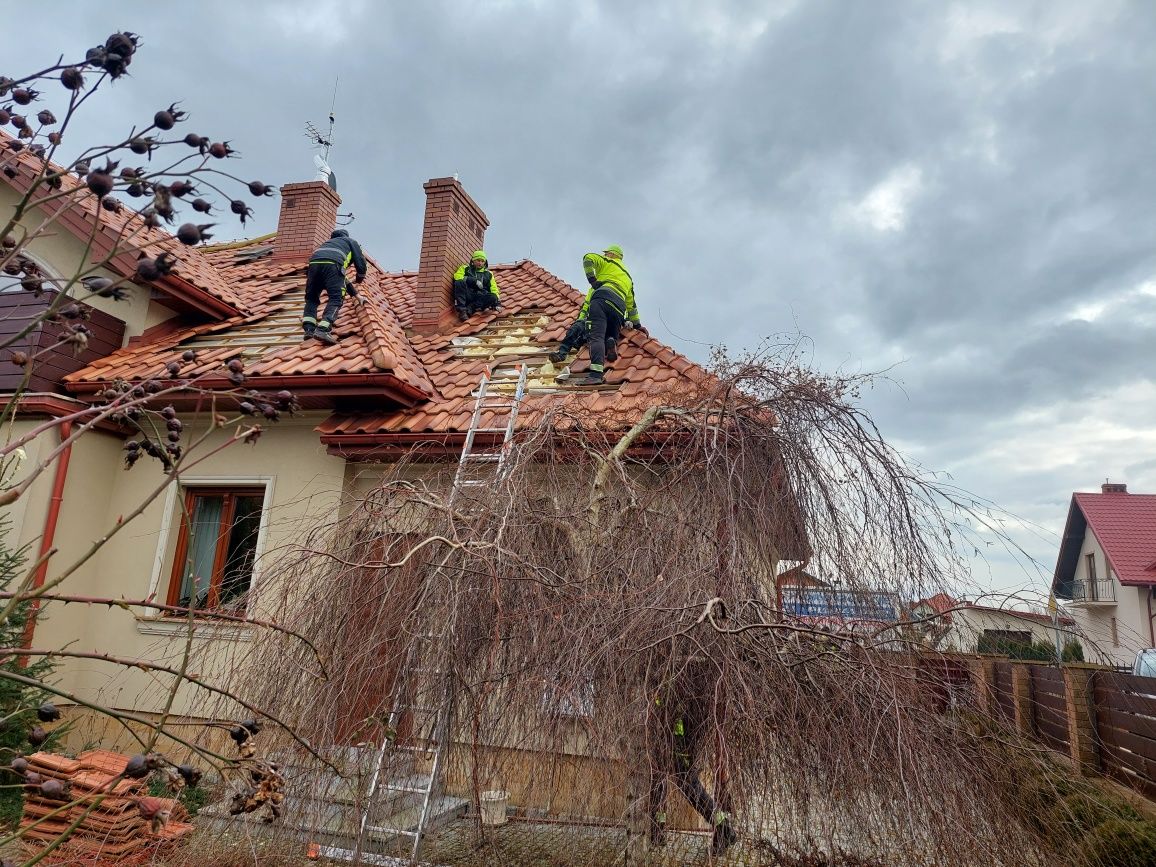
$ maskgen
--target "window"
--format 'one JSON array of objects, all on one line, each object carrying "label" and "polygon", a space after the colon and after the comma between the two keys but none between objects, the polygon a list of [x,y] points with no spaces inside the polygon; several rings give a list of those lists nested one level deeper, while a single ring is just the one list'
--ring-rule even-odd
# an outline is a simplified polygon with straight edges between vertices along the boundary
[{"label": "window", "polygon": [[1087,575],[1087,580],[1094,583],[1097,579],[1095,555],[1092,552],[1085,555]]},{"label": "window", "polygon": [[185,490],[184,504],[167,602],[171,605],[199,609],[221,609],[243,612],[251,582],[265,491],[262,487],[226,488],[191,487]]}]

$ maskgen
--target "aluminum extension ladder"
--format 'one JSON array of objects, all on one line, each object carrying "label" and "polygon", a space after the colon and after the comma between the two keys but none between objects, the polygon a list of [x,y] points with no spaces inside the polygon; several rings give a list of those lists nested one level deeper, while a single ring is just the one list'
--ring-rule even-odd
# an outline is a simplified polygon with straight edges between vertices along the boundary
[{"label": "aluminum extension ladder", "polygon": [[[412,642],[394,688],[387,730],[394,735],[383,738],[372,772],[360,818],[357,845],[351,852],[326,847],[325,856],[360,860],[374,864],[415,864],[440,783],[443,761],[448,750],[454,690],[450,673],[439,668],[422,666],[432,658],[440,664],[444,657],[439,651],[452,640],[452,624],[448,620],[440,634],[419,635]],[[487,368],[480,380],[474,408],[450,492],[450,504],[454,504],[460,491],[502,479],[507,470],[520,405],[525,396],[529,368],[521,363],[513,394],[493,390],[492,372]],[[422,803],[416,824],[411,829],[370,824],[375,797],[384,792],[419,795]],[[386,779],[391,756],[402,751],[433,753],[430,773],[419,783],[417,778],[401,781]],[[369,833],[380,836],[412,837],[409,862],[362,852]],[[413,722],[417,741],[425,741],[433,748],[397,743],[397,733],[406,713]],[[475,448],[476,434],[502,433],[502,442],[495,448],[483,451]],[[495,421],[484,428],[480,421],[489,409],[495,411]],[[489,467],[494,470],[488,479],[483,475]]]},{"label": "aluminum extension ladder", "polygon": [[[476,395],[475,405],[460,457],[451,492],[450,502],[451,506],[462,489],[484,486],[494,481],[501,481],[507,470],[507,462],[512,450],[512,442],[520,405],[525,396],[528,373],[528,365],[518,364],[519,373],[513,395],[492,390],[493,382],[491,373],[488,369],[482,375]],[[475,436],[480,433],[503,433],[503,439],[498,448],[484,451],[475,450]],[[485,427],[481,427],[481,420],[486,410],[495,410],[495,423]],[[495,467],[492,476],[488,479],[483,474],[487,466]],[[505,423],[499,424],[503,412],[506,416]]]}]

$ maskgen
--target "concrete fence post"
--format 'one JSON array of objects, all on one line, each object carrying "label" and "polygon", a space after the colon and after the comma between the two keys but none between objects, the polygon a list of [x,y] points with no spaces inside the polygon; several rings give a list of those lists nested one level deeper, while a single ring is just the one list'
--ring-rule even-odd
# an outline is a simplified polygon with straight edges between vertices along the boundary
[{"label": "concrete fence post", "polygon": [[1022,734],[1034,737],[1036,733],[1035,717],[1032,697],[1031,670],[1030,664],[1018,662],[1013,662],[1011,666],[1012,678],[1012,694],[1015,711],[1015,720],[1016,730]]},{"label": "concrete fence post", "polygon": [[1070,753],[1073,764],[1082,774],[1095,775],[1101,768],[1096,729],[1095,701],[1093,691],[1093,676],[1100,666],[1077,664],[1064,665],[1063,670],[1065,689],[1066,711],[1069,733]]}]

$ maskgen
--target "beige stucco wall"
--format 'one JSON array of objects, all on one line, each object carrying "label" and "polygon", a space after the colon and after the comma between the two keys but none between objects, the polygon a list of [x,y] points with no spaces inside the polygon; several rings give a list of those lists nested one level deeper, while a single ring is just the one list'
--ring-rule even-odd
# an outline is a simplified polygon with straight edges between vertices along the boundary
[{"label": "beige stucco wall", "polygon": [[[130,283],[124,287],[127,297],[120,301],[94,296],[78,284],[72,288],[71,294],[88,304],[125,322],[125,339],[138,335],[147,328],[175,315],[173,311],[150,299],[150,289]],[[87,256],[84,242],[55,221],[45,227],[44,235],[29,242],[28,253],[52,275],[67,280],[75,276],[80,268],[91,262],[91,257]],[[7,184],[0,184],[0,213],[7,218],[20,200],[19,194]],[[47,216],[43,211],[35,210],[24,223],[31,233],[42,226]],[[117,275],[106,269],[97,269],[93,274],[117,279]]]},{"label": "beige stucco wall", "polygon": [[[100,550],[62,584],[59,591],[78,595],[141,600],[155,593],[162,601],[167,589],[177,532],[174,516],[179,506],[176,491],[155,462],[143,459],[130,472],[123,469],[121,437],[89,432],[74,447],[57,536],[58,553],[52,559],[49,580],[66,569],[150,496],[156,496],[141,515],[109,539]],[[186,472],[184,483],[270,483],[265,531],[258,557],[266,556],[300,539],[317,520],[334,515],[340,499],[346,462],[326,454],[313,428],[322,415],[316,413],[271,426],[255,446],[236,442]],[[35,646],[137,658],[179,666],[184,647],[184,626],[162,618],[148,618],[117,607],[48,603],[36,633]],[[58,669],[59,687],[83,699],[121,708],[157,711],[163,704],[170,679],[100,661],[75,659],[62,662]],[[193,638],[200,673],[226,679],[230,648],[247,642],[247,626],[227,631],[230,637]],[[30,492],[21,522],[20,539],[33,541],[42,529],[51,472]],[[176,699],[173,712],[196,714],[204,698],[188,688]],[[194,454],[203,454],[227,441],[230,434],[217,430]],[[186,442],[192,442],[202,429],[186,420]]]},{"label": "beige stucco wall", "polygon": [[[1074,603],[1067,606],[1067,613],[1076,620],[1079,631],[1087,637],[1085,644],[1086,654],[1090,660],[1102,657],[1105,661],[1118,665],[1131,666],[1138,650],[1151,646],[1151,635],[1147,614],[1149,589],[1121,585],[1115,572],[1109,569],[1105,553],[1090,528],[1086,531],[1074,575],[1076,582],[1088,580],[1086,554],[1095,555],[1097,579],[1111,578],[1115,594],[1115,605],[1085,605]],[[1088,654],[1093,645],[1095,650]]]},{"label": "beige stucco wall", "polygon": [[[946,649],[970,653],[976,652],[978,640],[986,630],[1013,631],[1030,632],[1034,641],[1040,641],[1052,645],[1055,641],[1055,631],[1049,625],[1036,620],[1020,616],[1014,611],[993,611],[971,608],[961,608],[952,612],[952,628],[942,647]],[[1061,640],[1068,640],[1068,634],[1061,634]]]}]

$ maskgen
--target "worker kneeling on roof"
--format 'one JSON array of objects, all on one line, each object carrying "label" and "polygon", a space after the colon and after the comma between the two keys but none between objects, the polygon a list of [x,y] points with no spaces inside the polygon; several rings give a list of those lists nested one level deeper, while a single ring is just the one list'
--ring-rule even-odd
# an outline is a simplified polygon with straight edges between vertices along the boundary
[{"label": "worker kneeling on roof", "polygon": [[496,278],[489,269],[487,256],[484,250],[477,250],[472,253],[470,262],[459,267],[453,277],[453,291],[454,303],[460,320],[464,322],[475,313],[486,309],[500,310],[500,295]]},{"label": "worker kneeling on roof", "polygon": [[[304,312],[302,321],[306,339],[315,338],[328,345],[337,344],[337,338],[331,333],[346,292],[356,297],[357,292],[346,279],[346,270],[352,263],[356,273],[355,282],[362,283],[368,270],[360,245],[343,228],[333,231],[329,240],[314,252],[310,258],[307,271]],[[326,304],[320,320],[316,319],[323,289],[326,294]]]},{"label": "worker kneeling on roof", "polygon": [[632,278],[622,263],[623,253],[621,246],[611,245],[604,250],[603,254],[589,253],[583,257],[583,268],[590,287],[578,318],[588,323],[587,345],[590,357],[590,373],[579,385],[598,385],[604,382],[605,361],[617,359],[616,345],[623,329],[638,328],[644,335],[649,333],[640,323],[636,305]]}]

